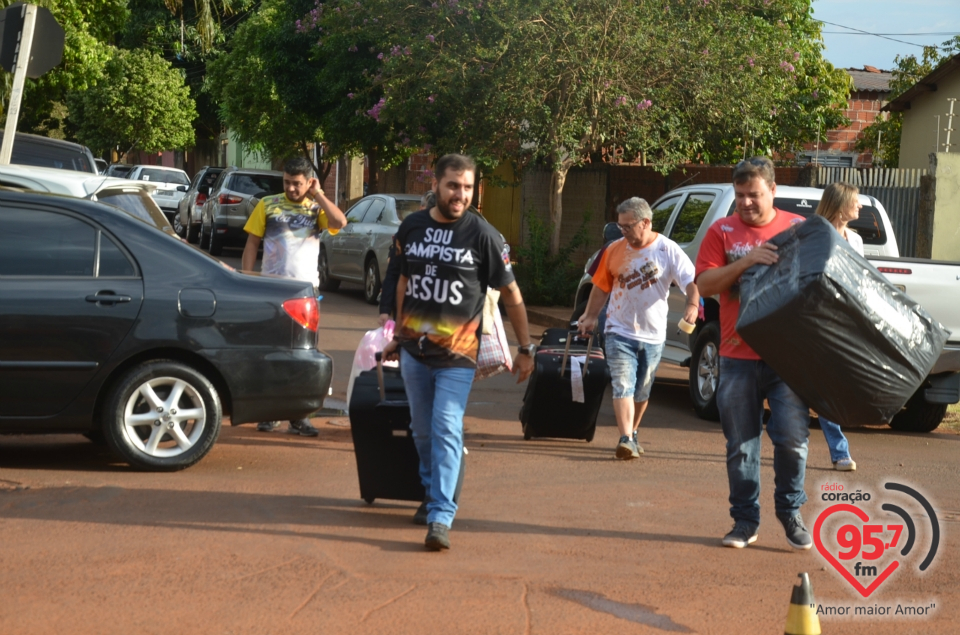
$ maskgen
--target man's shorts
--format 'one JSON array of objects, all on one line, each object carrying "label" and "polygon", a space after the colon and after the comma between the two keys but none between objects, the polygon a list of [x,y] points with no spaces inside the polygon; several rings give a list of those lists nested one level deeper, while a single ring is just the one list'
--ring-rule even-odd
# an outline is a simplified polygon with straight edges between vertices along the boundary
[{"label": "man's shorts", "polygon": [[609,333],[605,337],[605,354],[612,381],[614,399],[628,398],[632,395],[635,402],[648,401],[658,364],[664,347],[664,343],[651,344]]}]

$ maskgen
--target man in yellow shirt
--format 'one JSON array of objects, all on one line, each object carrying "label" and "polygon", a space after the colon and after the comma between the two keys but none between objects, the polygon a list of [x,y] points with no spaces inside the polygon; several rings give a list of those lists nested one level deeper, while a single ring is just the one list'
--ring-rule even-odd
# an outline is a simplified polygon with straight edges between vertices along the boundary
[{"label": "man in yellow shirt", "polygon": [[[326,197],[309,161],[301,156],[288,161],[284,167],[284,194],[263,197],[253,211],[244,228],[249,235],[242,257],[242,270],[253,271],[261,239],[264,247],[261,269],[263,273],[290,277],[310,282],[317,288],[318,281],[319,234],[326,228],[333,234],[346,225],[346,218],[340,209]],[[308,418],[290,422],[290,432],[306,436],[316,436],[320,433],[310,423]],[[279,422],[259,422],[258,431],[273,431],[279,426]]]},{"label": "man in yellow shirt", "polygon": [[334,234],[347,224],[343,213],[324,193],[309,161],[302,156],[288,161],[284,167],[284,194],[263,197],[253,211],[244,228],[248,236],[242,259],[242,270],[252,271],[261,239],[263,243],[263,258],[261,269],[263,273],[285,276],[311,282],[316,287],[319,283],[317,265],[319,253],[319,235],[325,228]]}]

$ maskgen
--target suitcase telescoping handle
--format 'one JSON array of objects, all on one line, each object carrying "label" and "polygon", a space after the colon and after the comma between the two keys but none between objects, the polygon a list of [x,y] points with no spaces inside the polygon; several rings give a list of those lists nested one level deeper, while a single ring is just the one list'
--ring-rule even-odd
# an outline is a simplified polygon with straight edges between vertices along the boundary
[{"label": "suitcase telescoping handle", "polygon": [[382,363],[383,353],[379,351],[375,353],[375,358],[377,366],[377,372],[379,391],[380,399],[381,403],[386,401],[385,386],[383,371],[383,365]]},{"label": "suitcase telescoping handle", "polygon": [[[568,333],[566,341],[564,352],[560,367],[560,378],[564,376],[565,369],[569,355],[570,344],[573,339],[579,339],[577,330],[573,330]],[[593,341],[593,335],[592,333],[587,336],[587,343],[586,358],[584,363],[582,376],[586,377],[587,373]]]}]

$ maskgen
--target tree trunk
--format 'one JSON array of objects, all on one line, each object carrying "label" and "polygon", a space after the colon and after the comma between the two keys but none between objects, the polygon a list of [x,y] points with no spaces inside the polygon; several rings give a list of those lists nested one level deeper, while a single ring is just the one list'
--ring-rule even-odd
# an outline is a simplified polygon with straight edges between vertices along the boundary
[{"label": "tree trunk", "polygon": [[368,185],[366,194],[375,194],[379,193],[379,165],[380,165],[378,147],[372,147],[367,150],[368,168]]},{"label": "tree trunk", "polygon": [[551,178],[549,196],[549,202],[550,220],[552,224],[552,229],[550,245],[550,251],[551,255],[557,255],[560,249],[560,245],[562,214],[562,195],[567,174],[570,166],[562,163],[561,166],[554,168],[551,174]]}]

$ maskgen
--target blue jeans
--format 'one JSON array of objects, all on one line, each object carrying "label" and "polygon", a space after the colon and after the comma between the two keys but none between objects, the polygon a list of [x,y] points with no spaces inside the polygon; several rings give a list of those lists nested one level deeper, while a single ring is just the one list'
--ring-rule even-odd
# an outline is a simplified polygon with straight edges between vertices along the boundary
[{"label": "blue jeans", "polygon": [[475,369],[457,368],[435,368],[422,363],[402,349],[400,367],[411,412],[411,429],[420,459],[420,476],[426,493],[428,522],[438,522],[451,527],[457,508],[454,498],[463,450],[463,416],[475,373]]},{"label": "blue jeans", "polygon": [[832,462],[835,463],[844,458],[850,458],[849,447],[848,441],[842,432],[839,424],[831,421],[822,416],[819,416],[820,426],[828,445]]},{"label": "blue jeans", "polygon": [[611,377],[614,399],[622,399],[633,397],[635,402],[646,402],[649,398],[656,371],[664,348],[664,343],[652,344],[609,333],[605,341],[605,354]]},{"label": "blue jeans", "polygon": [[808,450],[809,422],[809,408],[780,378],[773,369],[761,360],[745,360],[721,357],[717,401],[727,449],[727,467],[730,491],[731,515],[735,521],[745,521],[758,527],[760,519],[759,505],[761,438],[763,430],[763,401],[767,398],[772,413],[767,425],[767,432],[774,446],[775,508],[778,518],[789,517],[798,513],[801,506],[807,499],[804,489],[805,468]]}]

